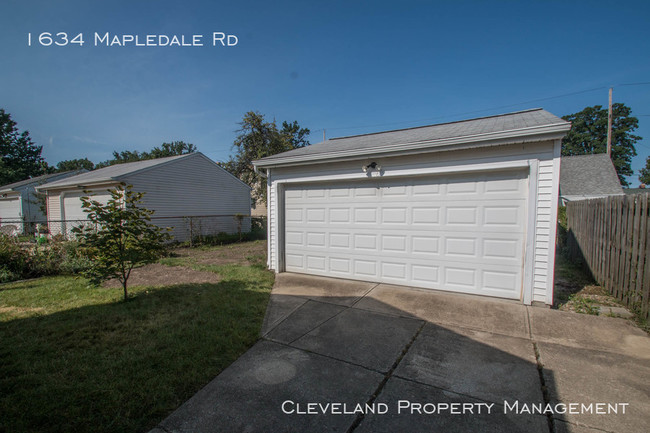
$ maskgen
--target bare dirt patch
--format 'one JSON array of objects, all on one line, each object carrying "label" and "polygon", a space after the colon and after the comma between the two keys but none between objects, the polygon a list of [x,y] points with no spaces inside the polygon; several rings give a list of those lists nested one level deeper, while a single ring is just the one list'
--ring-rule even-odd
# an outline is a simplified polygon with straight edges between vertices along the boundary
[{"label": "bare dirt patch", "polygon": [[[128,281],[129,286],[164,286],[180,284],[191,284],[216,283],[220,281],[220,277],[216,273],[203,271],[198,271],[182,266],[167,266],[156,263],[137,268],[133,270]],[[122,287],[120,282],[116,279],[112,279],[106,282],[101,286],[109,288],[118,288]]]},{"label": "bare dirt patch", "polygon": [[[178,248],[172,250],[172,257],[187,259],[194,264],[203,265],[215,265],[238,264],[242,265],[261,264],[266,263],[266,242],[261,241],[239,243],[214,247]],[[180,284],[191,284],[216,283],[220,281],[219,275],[213,272],[195,270],[187,266],[169,266],[156,263],[134,269],[127,283],[131,286],[164,286]],[[116,278],[103,283],[103,286],[109,288],[118,288],[122,285]]]}]

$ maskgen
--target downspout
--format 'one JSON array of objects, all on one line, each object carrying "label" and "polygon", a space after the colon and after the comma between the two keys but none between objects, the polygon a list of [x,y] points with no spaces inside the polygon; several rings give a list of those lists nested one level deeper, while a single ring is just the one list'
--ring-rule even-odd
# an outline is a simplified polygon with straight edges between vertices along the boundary
[{"label": "downspout", "polygon": [[[67,229],[65,219],[65,213],[64,198],[66,194],[67,191],[61,191],[60,196],[59,194],[60,210],[61,227],[59,235],[60,234],[65,235],[67,231]],[[50,235],[52,231],[50,229]]]},{"label": "downspout", "polygon": [[262,177],[262,178],[267,179],[268,176],[267,173],[262,173],[264,172],[259,171],[258,167],[255,164],[254,166],[254,172]]},{"label": "downspout", "polygon": [[23,201],[22,192],[21,192],[18,197],[19,201],[19,218],[21,222],[20,225],[20,231],[23,235],[24,234],[25,226],[25,215],[23,205]]}]

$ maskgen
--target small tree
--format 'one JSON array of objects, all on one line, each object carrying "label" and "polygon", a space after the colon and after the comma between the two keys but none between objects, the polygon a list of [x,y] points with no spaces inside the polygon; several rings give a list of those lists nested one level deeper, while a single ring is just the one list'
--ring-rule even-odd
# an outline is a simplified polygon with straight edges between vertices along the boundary
[{"label": "small tree", "polygon": [[151,223],[151,215],[155,212],[139,206],[144,193],[135,192],[130,185],[125,187],[119,186],[110,191],[111,198],[105,205],[92,199],[92,197],[82,197],[82,206],[91,224],[74,228],[73,233],[77,236],[81,247],[85,249],[93,264],[84,274],[95,285],[112,278],[117,278],[123,286],[125,301],[128,297],[127,283],[133,268],[154,262],[163,255],[166,249],[165,242],[171,240],[169,229],[165,230]]}]

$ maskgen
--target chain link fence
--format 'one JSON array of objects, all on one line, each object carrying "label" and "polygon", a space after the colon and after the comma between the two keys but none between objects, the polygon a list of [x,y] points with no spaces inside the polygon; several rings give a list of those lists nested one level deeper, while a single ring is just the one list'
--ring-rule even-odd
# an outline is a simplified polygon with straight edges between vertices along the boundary
[{"label": "chain link fence", "polygon": [[[196,243],[205,243],[218,242],[222,238],[237,236],[239,240],[250,239],[253,232],[255,238],[266,238],[266,217],[254,217],[238,214],[236,215],[169,216],[161,217],[152,217],[151,222],[163,228],[171,228],[170,232],[174,241],[179,243],[188,242],[191,246]],[[29,222],[18,220],[4,220],[0,221],[0,233],[11,236],[17,236],[22,237],[26,240],[55,237],[68,240],[74,240],[73,228],[83,226],[91,227],[92,223],[87,220],[54,220],[39,222]]]}]

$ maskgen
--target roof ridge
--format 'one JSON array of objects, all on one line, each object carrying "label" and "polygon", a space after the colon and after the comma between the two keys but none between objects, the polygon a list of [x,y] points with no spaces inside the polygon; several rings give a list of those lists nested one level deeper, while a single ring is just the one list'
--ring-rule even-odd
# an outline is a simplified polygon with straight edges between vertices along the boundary
[{"label": "roof ridge", "polygon": [[417,129],[430,127],[434,126],[438,126],[461,123],[466,122],[486,119],[506,116],[511,115],[544,110],[540,106],[539,108],[535,108],[523,110],[512,112],[480,117],[447,122],[438,123],[398,129],[389,130],[353,135],[337,137],[331,138],[325,141],[330,141],[350,138],[367,136],[387,133],[404,131]]}]

